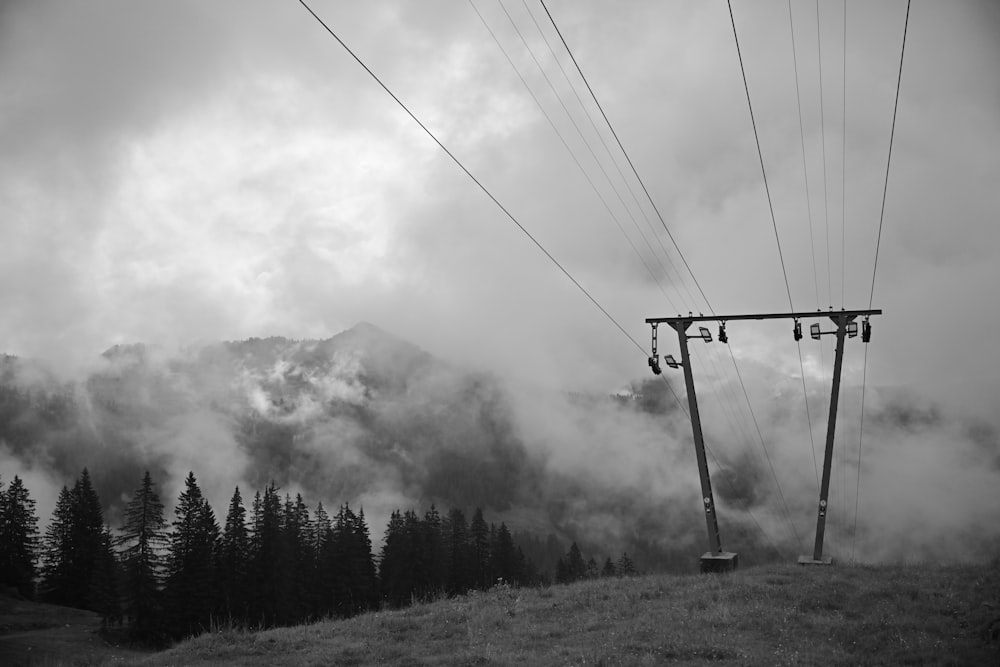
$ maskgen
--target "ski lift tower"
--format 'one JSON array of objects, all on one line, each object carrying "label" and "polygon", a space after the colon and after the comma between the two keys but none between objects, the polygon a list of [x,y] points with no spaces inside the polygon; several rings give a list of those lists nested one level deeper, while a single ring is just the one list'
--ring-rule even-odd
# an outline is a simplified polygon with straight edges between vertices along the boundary
[{"label": "ski lift tower", "polygon": [[652,329],[652,349],[648,364],[654,374],[658,375],[662,372],[658,352],[658,325],[665,322],[677,332],[681,358],[679,362],[671,355],[664,355],[664,363],[671,368],[683,368],[707,529],[709,550],[702,555],[700,565],[701,572],[724,572],[734,570],[738,564],[738,553],[725,551],[722,547],[708,466],[689,353],[688,339],[698,338],[707,343],[712,341],[711,331],[703,326],[698,327],[698,334],[690,335],[686,332],[696,322],[714,321],[719,323],[718,340],[727,344],[726,321],[743,320],[794,319],[793,336],[796,341],[802,338],[801,319],[829,317],[838,327],[832,331],[822,331],[819,323],[811,324],[810,337],[818,341],[822,335],[832,334],[837,336],[837,342],[831,399],[818,513],[815,545],[812,557],[802,556],[797,560],[801,564],[831,564],[831,558],[824,559],[822,553],[829,492],[830,474],[845,338],[858,335],[857,317],[863,317],[862,341],[868,343],[871,335],[870,316],[881,314],[881,310],[832,310],[826,314],[822,311],[806,312],[695,316],[690,313],[686,316],[646,318]]}]

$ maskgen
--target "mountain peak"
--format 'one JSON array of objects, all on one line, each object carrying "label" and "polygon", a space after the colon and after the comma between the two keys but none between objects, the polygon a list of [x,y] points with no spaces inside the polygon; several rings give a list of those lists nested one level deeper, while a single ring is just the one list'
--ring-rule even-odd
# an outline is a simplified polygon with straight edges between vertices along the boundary
[{"label": "mountain peak", "polygon": [[345,333],[350,332],[361,334],[368,334],[387,335],[387,333],[379,327],[367,321],[360,321],[345,331]]}]

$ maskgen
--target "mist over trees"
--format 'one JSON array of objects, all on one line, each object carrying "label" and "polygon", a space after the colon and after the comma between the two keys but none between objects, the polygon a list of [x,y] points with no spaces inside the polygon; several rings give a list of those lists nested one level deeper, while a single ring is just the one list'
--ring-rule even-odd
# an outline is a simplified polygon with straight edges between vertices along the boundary
[{"label": "mist over trees", "polygon": [[[371,325],[361,325],[325,340],[296,341],[277,337],[199,345],[181,350],[116,345],[73,376],[55,374],[38,362],[0,355],[0,465],[6,493],[15,474],[30,479],[48,516],[58,496],[54,522],[37,536],[36,595],[75,604],[98,604],[87,587],[58,584],[66,574],[90,563],[108,563],[102,532],[110,524],[114,552],[128,548],[117,540],[127,534],[131,568],[119,576],[121,613],[142,615],[175,606],[176,600],[132,593],[169,575],[175,587],[192,586],[205,572],[199,569],[198,545],[180,560],[168,560],[175,531],[208,541],[217,529],[225,563],[212,580],[214,613],[277,623],[303,612],[286,608],[269,590],[295,584],[309,597],[310,614],[332,606],[340,615],[365,605],[373,586],[347,594],[345,580],[317,572],[307,587],[303,575],[317,562],[382,540],[385,526],[367,526],[368,519],[386,523],[396,507],[404,512],[398,517],[406,529],[394,544],[423,544],[443,571],[407,564],[387,591],[382,580],[374,587],[378,596],[418,597],[443,578],[446,591],[490,582],[499,575],[481,557],[488,550],[507,550],[505,531],[540,576],[553,576],[574,541],[583,554],[587,574],[617,566],[625,553],[636,570],[685,572],[694,570],[704,539],[689,425],[669,385],[661,380],[637,380],[611,393],[563,392],[457,368]],[[793,527],[808,527],[815,519],[809,447],[801,447],[807,426],[797,422],[790,401],[802,401],[800,390],[766,417],[765,435],[784,485],[785,508],[755,445],[711,438],[716,461],[712,472],[726,544],[739,551],[744,563],[784,560],[799,551]],[[917,465],[928,480],[938,455],[961,459],[965,493],[986,498],[1000,482],[996,433],[933,409],[916,409],[904,396],[871,404],[871,452],[861,474],[880,494],[905,494],[886,479],[884,464],[917,437],[926,456],[904,459],[909,469]],[[979,503],[980,518],[965,511],[957,497],[933,494],[942,522],[910,531],[927,494],[911,499],[904,519],[887,526],[880,515],[862,512],[856,532],[842,492],[828,522],[832,547],[856,536],[859,559],[906,557],[958,559],[993,548],[995,510]],[[166,506],[162,524],[137,525],[129,508],[147,468],[154,486],[145,492],[146,512]],[[211,518],[192,500],[181,518],[172,512],[191,468],[200,474],[189,493],[211,502]],[[342,507],[343,499],[364,503],[366,528],[374,532],[350,546],[351,526],[359,522],[359,506]],[[289,572],[260,568],[287,551]],[[922,431],[942,432],[956,447],[938,447]],[[90,517],[88,530],[68,534],[61,528]],[[95,520],[92,496],[99,491],[103,516]],[[72,559],[59,551],[80,545]],[[155,558],[139,543],[150,538]],[[858,437],[845,425],[845,442]],[[477,517],[474,508],[488,510],[491,517]]]},{"label": "mist over trees", "polygon": [[[499,378],[454,367],[373,326],[362,324],[326,340],[304,341],[270,338],[210,344],[170,353],[136,344],[111,347],[84,376],[63,380],[31,361],[6,356],[0,362],[0,456],[11,456],[18,468],[42,470],[50,479],[66,482],[88,465],[104,502],[105,522],[120,528],[135,483],[146,470],[175,495],[185,481],[176,471],[194,469],[214,484],[202,495],[211,500],[221,534],[228,508],[220,489],[240,486],[248,522],[253,520],[253,489],[260,489],[262,503],[267,485],[296,489],[335,516],[339,498],[364,499],[367,509],[383,520],[397,504],[415,507],[434,501],[446,519],[445,507],[490,509],[526,534],[515,536],[525,555],[549,573],[570,541],[592,551],[628,552],[649,569],[689,569],[690,554],[679,547],[683,534],[701,530],[696,515],[680,511],[671,484],[631,484],[629,471],[606,478],[592,451],[595,443],[629,443],[630,456],[617,457],[617,464],[660,478],[673,476],[675,467],[660,456],[664,433],[670,433],[678,415],[665,383],[634,382],[628,394],[560,394],[526,397]],[[464,518],[479,551],[485,549],[488,529],[471,512]],[[543,537],[551,532],[562,542],[556,549],[527,544],[533,533]],[[468,576],[478,583],[492,575],[479,564]],[[524,402],[542,426],[524,423]],[[755,478],[753,465],[741,467],[741,476]],[[555,439],[532,434],[553,427]],[[656,516],[654,534],[641,523]],[[567,452],[588,452],[566,463]],[[641,460],[655,453],[651,466]]]}]

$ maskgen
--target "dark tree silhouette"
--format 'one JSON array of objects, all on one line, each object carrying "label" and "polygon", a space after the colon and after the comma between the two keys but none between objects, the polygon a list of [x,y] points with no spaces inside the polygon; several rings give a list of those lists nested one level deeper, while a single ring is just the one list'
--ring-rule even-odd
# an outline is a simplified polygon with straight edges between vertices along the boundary
[{"label": "dark tree silhouette", "polygon": [[560,558],[557,564],[556,581],[559,583],[569,583],[583,579],[587,577],[587,566],[584,560],[581,551],[574,541],[564,558]]},{"label": "dark tree silhouette", "polygon": [[101,556],[104,527],[103,514],[99,498],[91,482],[88,470],[85,468],[71,490],[61,492],[53,515],[53,520],[46,532],[43,559],[42,599],[48,602],[81,608],[93,609],[92,598],[92,581],[97,563]]},{"label": "dark tree silhouette", "polygon": [[219,529],[213,512],[204,498],[192,471],[185,480],[185,487],[178,499],[167,561],[167,574],[164,591],[167,621],[171,634],[177,638],[208,630],[215,601],[215,550],[219,535]]},{"label": "dark tree silhouette", "polygon": [[273,480],[262,497],[255,497],[252,523],[254,527],[251,542],[251,575],[253,592],[250,622],[266,627],[288,623],[290,618],[288,592],[291,587],[291,570],[282,528],[282,504]]},{"label": "dark tree silhouette", "polygon": [[42,564],[42,578],[40,587],[41,599],[56,604],[64,604],[68,601],[67,596],[69,585],[69,569],[71,537],[71,526],[73,519],[73,498],[68,488],[64,485],[59,493],[50,523],[46,529],[43,541]]},{"label": "dark tree silhouette", "polygon": [[286,495],[283,520],[283,536],[291,570],[289,615],[296,620],[306,619],[311,615],[313,605],[314,555],[311,537],[312,527],[308,509],[299,493],[294,502]]},{"label": "dark tree silhouette", "polygon": [[335,613],[338,577],[337,573],[340,566],[333,536],[333,523],[320,502],[315,513],[313,525],[313,542],[316,561],[315,568],[316,572],[315,589],[315,616],[324,617]]},{"label": "dark tree silhouette", "polygon": [[102,625],[106,627],[112,624],[120,625],[122,618],[122,607],[119,592],[119,582],[122,578],[122,570],[116,557],[113,545],[114,541],[110,527],[105,526],[100,538],[100,547],[91,581],[90,594],[91,608],[102,615]]},{"label": "dark tree silhouette", "polygon": [[463,593],[474,586],[474,574],[472,570],[469,540],[469,528],[464,514],[460,509],[452,508],[442,523],[442,540],[447,578],[447,592],[451,595]]},{"label": "dark tree silhouette", "polygon": [[[204,497],[193,472],[189,472],[175,508],[171,531],[166,526],[163,507],[148,470],[127,506],[117,539],[103,523],[100,504],[86,469],[71,490],[62,488],[46,535],[41,591],[48,600],[88,607],[103,614],[105,623],[120,622],[126,614],[133,639],[152,644],[209,630],[214,619],[255,627],[287,625],[330,616],[348,617],[386,604],[397,606],[443,593],[460,594],[474,588],[487,588],[500,579],[516,586],[534,580],[532,561],[526,559],[505,524],[489,525],[478,507],[470,527],[461,510],[452,510],[443,519],[434,506],[421,518],[415,511],[394,512],[386,529],[378,573],[364,511],[354,512],[346,502],[332,519],[320,503],[312,516],[302,496],[280,498],[274,481],[261,493],[255,493],[249,523],[239,488],[235,488],[221,534],[212,509]],[[18,477],[8,489],[0,489],[0,536],[9,537],[13,519],[33,505]],[[565,571],[583,559],[574,543],[560,569]],[[0,557],[5,558],[18,539],[6,539],[0,547]],[[116,559],[112,544],[120,550],[120,563]],[[119,599],[117,584],[121,581],[124,595]],[[10,577],[13,568],[5,568],[4,575]]]},{"label": "dark tree silhouette", "polygon": [[35,501],[31,498],[21,479],[16,474],[5,492],[0,485],[0,583],[17,589],[22,596],[31,599],[34,595],[34,583],[39,546]]},{"label": "dark tree silhouette", "polygon": [[490,556],[490,529],[484,518],[481,508],[476,507],[469,529],[470,537],[470,550],[473,587],[486,590],[495,582],[491,580]]},{"label": "dark tree silhouette", "polygon": [[515,545],[511,534],[505,524],[501,523],[500,527],[496,532],[491,548],[492,560],[492,581],[502,580],[510,584],[520,584],[524,583],[525,574],[524,557]]},{"label": "dark tree silhouette", "polygon": [[485,522],[481,510],[477,510],[477,530],[488,537],[486,548],[480,547],[478,557],[487,559],[478,585],[474,576],[464,577],[464,588],[459,587],[458,581],[462,573],[470,573],[478,566],[476,546],[471,531],[466,529],[462,512],[454,510],[442,521],[434,507],[420,520],[414,511],[393,511],[385,533],[379,571],[383,597],[387,604],[398,607],[408,604],[415,599],[425,599],[441,593],[460,594],[474,587],[486,588],[501,580],[514,585],[525,583],[528,567],[523,554],[515,544],[505,523],[498,529],[492,525],[484,530]]},{"label": "dark tree silhouette", "polygon": [[383,539],[383,544],[379,561],[379,577],[382,596],[390,606],[397,607],[407,603],[413,591],[411,550],[413,545],[408,544],[406,520],[398,509],[392,512]]},{"label": "dark tree silhouette", "polygon": [[334,553],[335,560],[340,564],[335,585],[336,593],[336,610],[339,615],[347,617],[377,607],[379,596],[378,580],[371,548],[371,542],[366,521],[362,510],[356,515],[346,503],[341,507],[335,520],[333,529]]},{"label": "dark tree silhouette", "polygon": [[633,576],[637,574],[637,573],[632,560],[625,551],[623,552],[616,565],[616,573],[618,577]]},{"label": "dark tree silhouette", "polygon": [[445,592],[447,584],[447,572],[444,548],[444,538],[442,530],[442,518],[433,503],[425,515],[421,526],[422,532],[423,549],[427,555],[428,568],[425,589],[427,593],[435,595]]},{"label": "dark tree silhouette", "polygon": [[131,635],[141,641],[160,641],[160,599],[163,577],[164,554],[168,541],[164,516],[164,509],[149,473],[146,470],[140,486],[134,493],[125,510],[124,523],[117,541],[124,573],[124,611],[127,616]]},{"label": "dark tree silhouette", "polygon": [[246,513],[238,486],[233,494],[226,517],[218,554],[216,578],[219,592],[217,612],[231,623],[242,624],[248,620],[249,602],[250,539],[246,524]]}]

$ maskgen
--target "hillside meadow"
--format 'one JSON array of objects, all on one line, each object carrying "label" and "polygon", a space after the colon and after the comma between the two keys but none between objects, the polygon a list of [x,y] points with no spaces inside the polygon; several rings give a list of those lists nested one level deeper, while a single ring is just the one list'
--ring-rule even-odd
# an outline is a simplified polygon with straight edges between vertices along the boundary
[{"label": "hillside meadow", "polygon": [[[726,575],[659,575],[591,580],[565,586],[517,590],[504,585],[482,592],[339,620],[257,632],[222,627],[158,653],[141,653],[100,641],[95,631],[80,636],[78,647],[65,632],[51,635],[66,622],[60,607],[48,612],[39,604],[30,623],[0,634],[0,646],[15,641],[26,647],[30,627],[38,628],[34,648],[26,653],[0,652],[6,664],[57,666],[334,665],[352,666],[477,665],[703,665],[1000,665],[1000,559],[988,565],[903,565],[808,567],[789,565],[749,568]],[[48,625],[44,613],[54,614]]]},{"label": "hillside meadow", "polygon": [[905,565],[808,567],[792,565],[751,568],[728,575],[651,576],[587,581],[567,586],[517,590],[501,585],[485,592],[351,618],[255,633],[225,628],[184,642],[168,650],[128,663],[139,665],[654,665],[666,664],[763,665],[1000,665],[1000,560],[986,566]]}]

